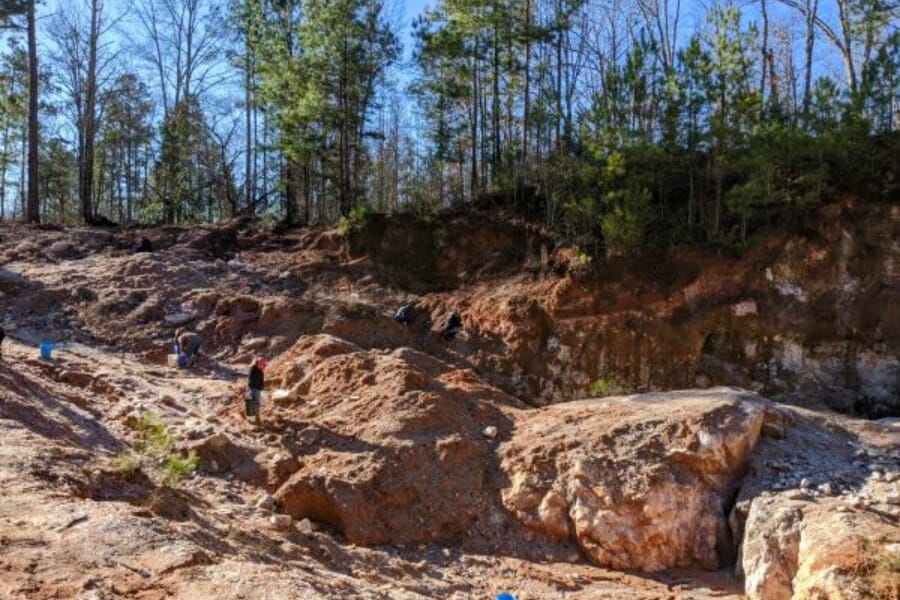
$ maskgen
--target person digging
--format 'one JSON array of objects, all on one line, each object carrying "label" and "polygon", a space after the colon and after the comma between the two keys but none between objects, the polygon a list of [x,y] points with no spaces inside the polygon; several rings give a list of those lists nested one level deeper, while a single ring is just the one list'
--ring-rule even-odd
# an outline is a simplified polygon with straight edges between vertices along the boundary
[{"label": "person digging", "polygon": [[261,424],[260,413],[260,403],[263,390],[265,386],[265,378],[264,373],[267,363],[265,357],[257,357],[253,362],[249,371],[248,382],[248,389],[245,404],[245,413],[247,418],[254,417],[257,425]]},{"label": "person digging", "polygon": [[441,329],[441,336],[444,341],[452,340],[462,329],[462,320],[460,314],[456,309],[451,312],[445,318],[443,327]]},{"label": "person digging", "polygon": [[407,326],[411,324],[413,313],[413,302],[411,301],[404,304],[395,312],[394,319],[397,322]]},{"label": "person digging", "polygon": [[203,339],[197,334],[189,331],[184,328],[180,328],[176,330],[175,339],[177,347],[177,353],[185,355],[187,362],[187,366],[193,367],[196,363],[199,357]]}]

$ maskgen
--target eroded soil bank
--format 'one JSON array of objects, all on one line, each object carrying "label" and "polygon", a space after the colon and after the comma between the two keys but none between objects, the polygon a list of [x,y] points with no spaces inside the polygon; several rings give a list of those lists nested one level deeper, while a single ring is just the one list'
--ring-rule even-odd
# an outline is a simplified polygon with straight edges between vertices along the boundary
[{"label": "eroded soil bank", "polygon": [[[575,252],[532,227],[496,216],[423,222],[377,217],[345,237],[318,229],[269,234],[248,221],[197,229],[115,230],[0,228],[0,315],[11,328],[0,369],[0,486],[0,598],[482,598],[506,588],[525,598],[894,598],[900,584],[900,433],[890,417],[900,415],[900,234],[900,206],[887,204],[860,210],[847,201],[822,210],[805,233],[765,238],[740,256],[685,251],[643,260],[606,259],[586,268]],[[143,412],[150,410],[180,439],[177,451],[199,453],[200,469],[175,492],[161,487],[152,461],[132,472],[115,459],[134,444]],[[269,380],[284,393],[264,406],[265,424],[257,429],[243,421],[241,386],[249,359],[260,352],[270,357]],[[174,326],[183,322],[205,337],[204,359],[195,371],[175,371],[164,364]],[[445,342],[433,330],[452,307],[462,311],[464,332]],[[391,312],[409,298],[417,302],[412,325],[394,324]],[[37,341],[63,342],[50,362],[37,359]],[[127,250],[143,235],[154,251],[132,254]],[[597,394],[655,392],[595,399]]]}]

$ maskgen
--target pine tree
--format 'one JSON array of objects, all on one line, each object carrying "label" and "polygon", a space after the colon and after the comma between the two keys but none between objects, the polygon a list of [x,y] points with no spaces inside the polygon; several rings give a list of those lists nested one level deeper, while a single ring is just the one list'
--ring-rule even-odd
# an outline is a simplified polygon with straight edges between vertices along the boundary
[{"label": "pine tree", "polygon": [[39,78],[36,33],[36,0],[0,0],[0,26],[13,26],[21,28],[21,24],[16,24],[17,18],[24,18],[27,33],[29,97],[28,108],[28,189],[25,213],[26,222],[36,223],[40,221],[40,208],[38,175],[39,157],[39,124],[38,105],[39,91],[38,86]]}]

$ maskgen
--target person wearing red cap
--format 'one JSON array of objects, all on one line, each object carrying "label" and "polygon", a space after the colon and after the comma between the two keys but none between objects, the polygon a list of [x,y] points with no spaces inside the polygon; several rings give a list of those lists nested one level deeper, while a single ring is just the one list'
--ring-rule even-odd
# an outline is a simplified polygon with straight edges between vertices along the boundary
[{"label": "person wearing red cap", "polygon": [[249,372],[248,383],[248,390],[245,405],[246,417],[255,417],[256,424],[260,425],[260,402],[262,391],[265,385],[264,373],[267,363],[266,359],[260,356],[254,360]]}]

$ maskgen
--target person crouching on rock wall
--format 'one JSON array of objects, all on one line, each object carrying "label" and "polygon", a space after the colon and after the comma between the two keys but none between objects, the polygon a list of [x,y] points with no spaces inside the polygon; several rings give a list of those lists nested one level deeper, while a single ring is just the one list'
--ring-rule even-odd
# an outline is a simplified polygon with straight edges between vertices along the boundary
[{"label": "person crouching on rock wall", "polygon": [[255,424],[260,425],[260,402],[265,383],[264,373],[267,363],[265,357],[257,357],[252,364],[249,372],[247,396],[245,402],[245,411],[247,417],[255,417]]},{"label": "person crouching on rock wall", "polygon": [[410,325],[412,321],[413,311],[413,302],[409,301],[396,310],[394,317],[394,320],[399,323],[405,325]]},{"label": "person crouching on rock wall", "polygon": [[457,310],[454,310],[446,316],[441,331],[441,335],[444,341],[448,341],[454,338],[462,328],[462,320],[460,314]]}]

